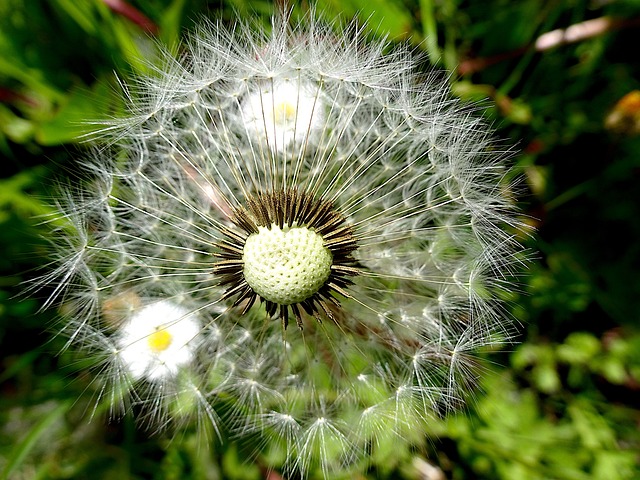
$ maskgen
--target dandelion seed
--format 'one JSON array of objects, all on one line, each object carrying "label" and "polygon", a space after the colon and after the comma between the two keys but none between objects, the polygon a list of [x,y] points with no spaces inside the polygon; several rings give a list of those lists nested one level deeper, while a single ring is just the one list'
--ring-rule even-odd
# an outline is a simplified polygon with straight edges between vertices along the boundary
[{"label": "dandelion seed", "polygon": [[[411,52],[400,47],[385,55],[386,43],[366,41],[358,26],[326,26],[310,18],[296,25],[279,15],[269,35],[241,25],[232,31],[207,23],[190,42],[190,56],[182,62],[169,58],[155,79],[143,79],[131,95],[132,112],[101,131],[114,148],[113,159],[103,150],[91,164],[93,185],[63,213],[73,222],[55,238],[64,237],[61,267],[42,282],[59,277],[62,284],[54,288],[64,304],[71,345],[115,348],[131,378],[150,383],[184,372],[189,380],[182,391],[200,405],[201,421],[222,422],[236,435],[261,434],[261,449],[278,467],[325,474],[348,465],[361,466],[375,449],[401,448],[422,438],[429,418],[461,402],[467,383],[474,384],[473,355],[480,348],[509,341],[511,325],[499,301],[499,293],[512,287],[507,279],[521,251],[512,231],[520,227],[506,192],[508,151],[500,150],[487,126],[454,100],[440,78],[419,73]],[[189,402],[160,402],[133,383],[125,389],[133,400],[163,419],[179,414]],[[114,298],[162,298],[113,314]]]}]

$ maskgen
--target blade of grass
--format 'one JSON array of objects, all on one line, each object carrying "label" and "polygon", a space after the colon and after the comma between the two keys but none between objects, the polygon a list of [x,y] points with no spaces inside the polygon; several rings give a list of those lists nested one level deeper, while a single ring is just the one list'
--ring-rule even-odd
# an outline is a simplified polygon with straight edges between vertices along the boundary
[{"label": "blade of grass", "polygon": [[21,464],[40,438],[45,435],[51,425],[61,417],[68,409],[71,403],[69,400],[61,403],[38,422],[20,442],[16,444],[8,456],[7,461],[0,477],[1,480],[5,480],[11,478],[11,476]]},{"label": "blade of grass", "polygon": [[433,0],[420,0],[420,15],[421,17],[425,48],[429,56],[430,62],[434,65],[440,63],[442,54],[438,44],[438,36],[435,15],[435,6]]}]

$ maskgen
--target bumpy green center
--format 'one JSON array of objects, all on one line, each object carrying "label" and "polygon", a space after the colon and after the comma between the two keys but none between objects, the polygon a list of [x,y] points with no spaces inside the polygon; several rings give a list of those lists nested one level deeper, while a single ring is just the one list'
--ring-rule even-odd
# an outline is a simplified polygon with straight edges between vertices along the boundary
[{"label": "bumpy green center", "polygon": [[266,300],[282,305],[289,305],[301,302],[312,296],[325,284],[331,273],[332,255],[329,249],[324,246],[322,236],[305,227],[290,227],[285,224],[283,229],[274,224],[269,228],[262,226],[258,227],[259,232],[249,235],[244,245],[243,258],[244,265],[243,274],[248,285],[259,295]]}]

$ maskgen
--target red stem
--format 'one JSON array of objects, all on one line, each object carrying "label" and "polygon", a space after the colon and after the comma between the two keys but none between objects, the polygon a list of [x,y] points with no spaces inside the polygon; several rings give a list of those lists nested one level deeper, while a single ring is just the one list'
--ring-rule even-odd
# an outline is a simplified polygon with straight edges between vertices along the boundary
[{"label": "red stem", "polygon": [[148,33],[154,35],[158,33],[158,26],[150,19],[141,12],[124,0],[102,0],[104,4],[108,6],[113,12],[126,18]]}]

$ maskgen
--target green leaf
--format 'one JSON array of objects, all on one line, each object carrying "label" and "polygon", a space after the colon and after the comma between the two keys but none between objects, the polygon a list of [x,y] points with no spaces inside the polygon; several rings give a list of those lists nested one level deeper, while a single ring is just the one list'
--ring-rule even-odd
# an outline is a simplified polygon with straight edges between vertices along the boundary
[{"label": "green leaf", "polygon": [[25,190],[34,184],[38,178],[45,173],[44,167],[37,167],[30,170],[26,170],[9,178],[0,180],[0,213],[4,208],[9,209],[19,213],[22,217],[27,218],[38,216],[51,215],[53,210],[40,201],[38,198],[28,194]]},{"label": "green leaf", "polygon": [[26,143],[32,138],[35,127],[32,122],[16,115],[8,108],[1,104],[0,105],[0,130],[7,138],[16,143]]},{"label": "green leaf", "polygon": [[112,86],[106,81],[102,80],[95,83],[91,89],[81,85],[74,87],[57,113],[50,121],[43,122],[36,131],[35,138],[40,144],[49,146],[79,141],[81,136],[96,130],[95,121],[104,120],[117,106],[116,102],[120,101],[114,95]]},{"label": "green leaf", "polygon": [[432,64],[436,64],[440,61],[442,54],[441,50],[438,44],[438,35],[436,18],[435,13],[435,2],[432,0],[420,0],[420,13],[422,24],[423,34],[425,41],[425,48]]},{"label": "green leaf", "polygon": [[93,36],[97,34],[97,24],[94,12],[91,12],[92,8],[92,2],[78,2],[74,0],[55,0],[61,10],[62,10],[70,17],[88,34]]},{"label": "green leaf", "polygon": [[415,33],[413,29],[413,19],[410,12],[406,9],[402,2],[398,0],[346,0],[342,1],[332,0],[325,0],[318,3],[318,11],[331,11],[345,15],[352,16],[358,16],[361,20],[366,21],[370,31],[382,35],[388,35],[390,39],[396,41],[406,39],[410,37]]},{"label": "green leaf", "polygon": [[566,340],[564,344],[558,347],[558,356],[559,360],[572,364],[585,364],[600,352],[601,347],[600,342],[594,335],[586,332],[573,332]]},{"label": "green leaf", "polygon": [[174,0],[164,11],[159,23],[160,29],[160,38],[164,44],[172,48],[177,45],[180,40],[180,31],[181,23],[185,7],[186,0]]}]

